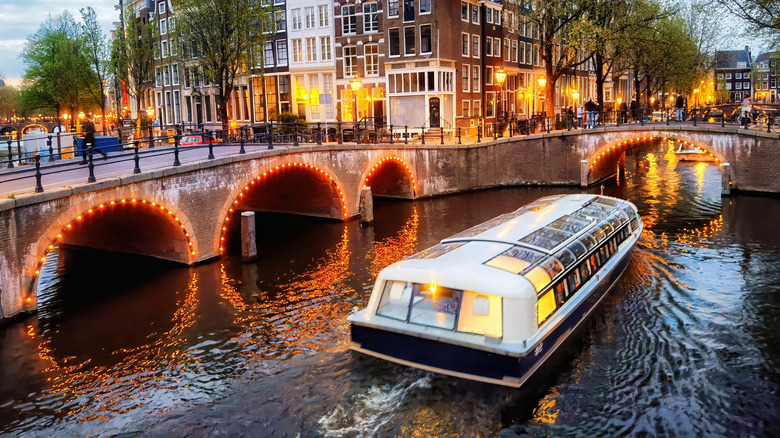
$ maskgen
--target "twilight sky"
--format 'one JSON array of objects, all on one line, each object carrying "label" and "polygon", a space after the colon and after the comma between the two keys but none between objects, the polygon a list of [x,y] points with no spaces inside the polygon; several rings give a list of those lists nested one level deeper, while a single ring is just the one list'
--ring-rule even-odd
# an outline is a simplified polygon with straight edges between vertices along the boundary
[{"label": "twilight sky", "polygon": [[95,10],[104,33],[109,36],[113,27],[111,23],[119,20],[119,12],[114,9],[114,4],[118,4],[118,0],[0,0],[0,75],[6,79],[7,83],[16,85],[23,75],[24,67],[23,61],[19,57],[27,37],[35,32],[48,15],[56,16],[67,9],[79,24],[81,20],[79,9],[90,6]]}]

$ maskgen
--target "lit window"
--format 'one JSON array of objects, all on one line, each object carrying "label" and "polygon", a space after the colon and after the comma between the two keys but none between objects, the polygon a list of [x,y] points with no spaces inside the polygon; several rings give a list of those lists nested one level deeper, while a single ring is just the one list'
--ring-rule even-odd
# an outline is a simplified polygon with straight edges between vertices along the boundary
[{"label": "lit window", "polygon": [[344,77],[353,77],[357,75],[357,52],[355,46],[349,47],[343,47],[344,59]]},{"label": "lit window", "polygon": [[378,63],[378,45],[373,44],[364,46],[365,62],[365,76],[375,76],[379,74]]}]

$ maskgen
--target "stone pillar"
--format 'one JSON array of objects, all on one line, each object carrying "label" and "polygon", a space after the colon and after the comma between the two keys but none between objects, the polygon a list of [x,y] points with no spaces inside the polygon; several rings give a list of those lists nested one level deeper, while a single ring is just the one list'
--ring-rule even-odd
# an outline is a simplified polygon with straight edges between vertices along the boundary
[{"label": "stone pillar", "polygon": [[361,219],[361,223],[367,224],[371,224],[374,222],[373,209],[373,201],[372,192],[370,187],[362,187],[360,195],[359,212]]},{"label": "stone pillar", "polygon": [[724,198],[730,196],[730,192],[732,187],[730,164],[728,163],[724,163],[721,165],[722,183],[722,189],[721,194]]},{"label": "stone pillar", "polygon": [[589,175],[588,161],[586,160],[581,160],[581,171],[580,180],[581,178],[580,184],[581,188],[587,188],[588,186],[588,173]]},{"label": "stone pillar", "polygon": [[250,211],[241,213],[241,234],[242,256],[242,261],[247,262],[256,260],[258,255],[256,246],[255,213]]}]

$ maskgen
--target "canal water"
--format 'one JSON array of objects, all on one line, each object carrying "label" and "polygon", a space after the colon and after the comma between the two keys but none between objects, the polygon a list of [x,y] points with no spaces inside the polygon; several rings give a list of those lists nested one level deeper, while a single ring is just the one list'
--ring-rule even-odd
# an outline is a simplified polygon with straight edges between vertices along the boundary
[{"label": "canal water", "polygon": [[44,277],[38,315],[0,329],[0,434],[41,436],[141,434],[208,436],[218,434],[262,436],[514,436],[521,433],[536,436],[780,436],[780,258],[780,199],[745,195],[721,198],[718,165],[676,162],[674,146],[660,140],[628,152],[625,174],[604,183],[606,194],[631,200],[638,206],[646,228],[627,271],[577,336],[555,359],[523,389],[511,389],[430,374],[350,352],[347,315],[366,304],[378,270],[459,231],[546,195],[579,192],[576,188],[506,188],[412,202],[376,202],[374,227],[276,215],[260,215],[258,238],[260,261],[247,265],[232,257],[194,267],[182,267],[135,258],[64,249]]}]

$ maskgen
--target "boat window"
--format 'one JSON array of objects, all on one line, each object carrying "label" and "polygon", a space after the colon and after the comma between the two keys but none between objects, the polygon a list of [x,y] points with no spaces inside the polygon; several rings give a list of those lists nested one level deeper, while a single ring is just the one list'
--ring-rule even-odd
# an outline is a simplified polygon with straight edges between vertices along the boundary
[{"label": "boat window", "polygon": [[566,278],[567,282],[568,290],[570,294],[574,293],[580,286],[581,282],[578,271],[575,268]]},{"label": "boat window", "polygon": [[556,309],[556,303],[554,294],[554,290],[550,290],[538,300],[537,305],[537,313],[538,325],[540,326],[550,317]]},{"label": "boat window", "polygon": [[538,262],[544,255],[543,253],[520,247],[514,246],[505,251],[499,255],[485,262],[485,265],[504,270],[515,274],[519,274],[526,268]]},{"label": "boat window", "polygon": [[610,241],[600,248],[599,252],[601,259],[602,263],[606,262],[609,258],[611,254],[609,247],[610,247],[611,241],[610,239]]},{"label": "boat window", "polygon": [[532,283],[536,291],[538,292],[542,290],[551,282],[552,278],[548,272],[544,268],[540,266],[536,266],[526,273],[525,272],[524,277]]},{"label": "boat window", "polygon": [[477,225],[448,238],[449,239],[461,239],[473,237],[495,227],[496,227],[514,218],[519,214],[509,213],[499,216],[488,221]]},{"label": "boat window", "polygon": [[587,251],[591,249],[596,246],[597,242],[591,235],[580,236],[579,242],[584,245]]},{"label": "boat window", "polygon": [[599,227],[592,230],[591,229],[590,235],[596,242],[600,242],[604,240],[606,236],[605,230],[603,228]]},{"label": "boat window", "polygon": [[578,267],[578,271],[580,278],[583,283],[588,280],[589,276],[590,278],[590,273],[587,262],[583,261]]},{"label": "boat window", "polygon": [[429,285],[419,285],[413,296],[413,301],[409,319],[410,323],[435,327],[451,330],[455,328],[455,319],[462,293],[461,291],[435,285],[434,283]]},{"label": "boat window", "polygon": [[582,217],[566,215],[546,226],[548,227],[572,234],[576,234],[590,225],[593,222]]},{"label": "boat window", "polygon": [[619,229],[621,225],[627,222],[627,220],[626,220],[619,215],[615,213],[608,218],[608,220],[614,230],[615,230]]},{"label": "boat window", "polygon": [[637,230],[638,228],[638,220],[635,216],[631,221],[631,230],[632,232]]},{"label": "boat window", "polygon": [[568,249],[574,253],[575,257],[579,258],[581,257],[587,252],[585,246],[578,242],[573,242],[567,246],[567,250]]},{"label": "boat window", "polygon": [[[554,278],[564,270],[564,266],[554,256],[549,256],[541,262],[539,266],[546,271],[551,278]],[[530,271],[531,269],[526,268],[526,271]],[[522,272],[524,276],[527,272]]]},{"label": "boat window", "polygon": [[581,218],[590,222],[593,222],[602,218],[606,217],[613,208],[597,204],[590,204],[583,207],[571,215],[575,217]]},{"label": "boat window", "polygon": [[610,207],[614,207],[618,205],[618,204],[622,204],[623,202],[617,199],[604,197],[600,197],[595,200],[594,199],[594,203],[602,204]]},{"label": "boat window", "polygon": [[598,252],[596,252],[591,255],[589,259],[589,263],[591,270],[591,272],[596,272],[600,266],[601,264],[599,257]]},{"label": "boat window", "polygon": [[409,282],[393,281],[386,281],[378,309],[376,314],[378,315],[403,321],[407,318],[410,300],[413,294],[413,289],[418,286]]},{"label": "boat window", "polygon": [[499,338],[503,335],[502,310],[502,301],[501,297],[476,293],[477,292],[464,291],[462,295],[462,301],[458,318],[457,330],[461,332],[480,334],[491,337]]},{"label": "boat window", "polygon": [[563,304],[568,298],[568,294],[566,288],[566,281],[560,281],[552,288],[555,292],[555,296],[556,300],[559,305]]},{"label": "boat window", "polygon": [[520,242],[526,243],[532,245],[549,250],[550,250],[558,246],[569,238],[573,234],[548,227],[543,227],[520,239]]},{"label": "boat window", "polygon": [[569,249],[565,248],[555,254],[556,259],[558,259],[563,265],[564,269],[569,267],[575,263],[577,259],[575,255]]},{"label": "boat window", "polygon": [[446,243],[442,244],[439,244],[420,252],[408,257],[408,259],[431,259],[436,258],[453,250],[463,245],[463,243]]},{"label": "boat window", "polygon": [[636,217],[636,212],[632,206],[626,203],[622,203],[619,207],[627,216],[629,220],[630,220]]}]

